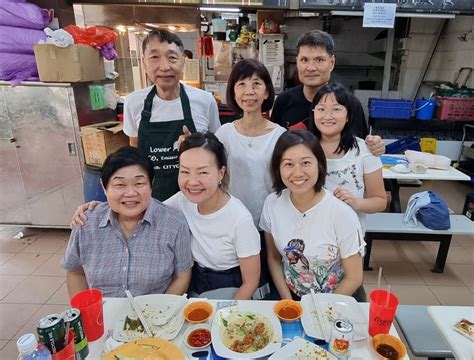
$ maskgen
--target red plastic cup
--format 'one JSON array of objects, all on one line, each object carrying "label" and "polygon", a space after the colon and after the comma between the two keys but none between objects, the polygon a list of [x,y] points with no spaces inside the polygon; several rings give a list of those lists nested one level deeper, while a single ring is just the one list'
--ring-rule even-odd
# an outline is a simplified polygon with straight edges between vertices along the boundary
[{"label": "red plastic cup", "polygon": [[[372,337],[379,334],[388,334],[396,312],[399,302],[398,298],[391,292],[389,293],[385,290],[378,289],[372,291],[370,294],[369,321],[369,333]],[[386,302],[388,297],[388,303]]]},{"label": "red plastic cup", "polygon": [[97,289],[88,289],[77,293],[70,301],[71,306],[80,310],[83,324],[86,336],[89,342],[99,339],[104,333],[103,310],[103,295],[101,291]]},{"label": "red plastic cup", "polygon": [[75,351],[74,334],[72,330],[69,330],[68,335],[67,345],[60,351],[56,353],[52,354],[52,360],[75,360],[76,358]]}]

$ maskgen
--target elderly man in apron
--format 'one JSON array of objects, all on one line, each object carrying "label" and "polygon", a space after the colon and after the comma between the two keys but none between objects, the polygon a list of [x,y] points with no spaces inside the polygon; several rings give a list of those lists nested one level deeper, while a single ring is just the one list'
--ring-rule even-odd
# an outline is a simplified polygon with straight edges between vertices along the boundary
[{"label": "elderly man in apron", "polygon": [[179,81],[184,67],[183,44],[177,35],[165,30],[152,30],[143,41],[143,65],[149,79],[155,84],[151,87],[133,92],[127,96],[124,108],[124,131],[130,138],[130,145],[136,146],[146,154],[154,164],[155,178],[153,185],[153,197],[163,202],[180,190],[177,181],[178,171],[178,138],[183,132],[184,125],[191,133],[198,131],[204,132],[209,131],[214,132],[220,125],[217,105],[212,95],[202,90],[183,85]]}]

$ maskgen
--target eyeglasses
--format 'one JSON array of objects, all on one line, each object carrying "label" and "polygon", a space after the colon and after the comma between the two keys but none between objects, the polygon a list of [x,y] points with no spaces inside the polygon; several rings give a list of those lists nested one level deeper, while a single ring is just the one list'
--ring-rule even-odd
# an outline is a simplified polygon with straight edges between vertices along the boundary
[{"label": "eyeglasses", "polygon": [[331,114],[330,115],[336,116],[344,114],[347,110],[345,107],[341,106],[334,107],[330,109],[329,108],[317,106],[312,111],[316,114],[322,116]]}]

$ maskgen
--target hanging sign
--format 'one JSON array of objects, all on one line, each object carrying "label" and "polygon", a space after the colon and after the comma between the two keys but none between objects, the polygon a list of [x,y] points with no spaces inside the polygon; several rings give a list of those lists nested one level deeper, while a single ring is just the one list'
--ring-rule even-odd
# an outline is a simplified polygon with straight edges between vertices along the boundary
[{"label": "hanging sign", "polygon": [[376,28],[394,28],[395,17],[397,5],[396,4],[378,3],[364,3],[363,27]]}]

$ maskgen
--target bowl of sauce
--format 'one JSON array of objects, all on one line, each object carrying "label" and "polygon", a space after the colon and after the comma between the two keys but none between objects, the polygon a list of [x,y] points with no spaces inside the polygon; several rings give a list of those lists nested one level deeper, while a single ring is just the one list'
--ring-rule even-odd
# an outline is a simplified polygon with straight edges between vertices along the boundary
[{"label": "bowl of sauce", "polygon": [[210,345],[211,341],[211,327],[206,324],[199,324],[190,326],[186,332],[184,337],[186,345],[190,348],[194,350],[202,349]]},{"label": "bowl of sauce", "polygon": [[213,312],[213,308],[211,304],[205,301],[195,301],[197,302],[192,302],[187,305],[183,310],[183,314],[186,320],[191,323],[201,323],[207,321]]},{"label": "bowl of sauce", "polygon": [[372,344],[373,348],[377,354],[378,358],[382,360],[394,360],[403,359],[406,355],[406,348],[401,340],[391,335],[387,334],[378,334],[372,338]]},{"label": "bowl of sauce", "polygon": [[277,302],[274,307],[274,312],[280,320],[287,322],[292,322],[297,320],[301,317],[303,313],[303,309],[300,303],[296,301],[292,300],[285,299]]}]

